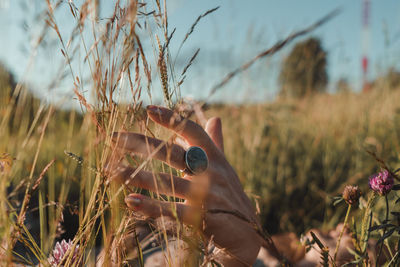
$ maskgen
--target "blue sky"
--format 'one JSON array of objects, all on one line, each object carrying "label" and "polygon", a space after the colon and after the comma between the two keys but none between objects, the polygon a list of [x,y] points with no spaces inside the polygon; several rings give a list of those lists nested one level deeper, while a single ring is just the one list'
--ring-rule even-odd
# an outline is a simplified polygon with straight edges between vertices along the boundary
[{"label": "blue sky", "polygon": [[[234,0],[167,0],[169,19],[169,29],[177,28],[170,46],[171,56],[175,57],[178,48],[186,32],[200,14],[213,7],[220,6],[218,10],[201,21],[178,55],[176,68],[178,73],[197,48],[201,49],[197,60],[189,72],[182,89],[182,95],[195,98],[205,97],[210,88],[221,80],[225,74],[239,66],[258,53],[294,31],[304,28],[335,8],[340,7],[343,12],[310,35],[320,37],[324,47],[328,52],[328,67],[331,89],[337,79],[342,77],[348,79],[358,91],[360,87],[361,75],[360,59],[362,52],[361,0],[338,0],[334,1],[316,0],[254,0],[250,1]],[[48,98],[54,95],[58,95],[71,90],[67,80],[51,93],[46,91],[46,82],[56,75],[61,56],[58,48],[40,49],[35,64],[28,72],[28,76],[22,76],[27,67],[30,50],[29,38],[37,33],[37,27],[33,14],[42,9],[41,1],[0,0],[0,31],[2,38],[0,45],[0,61],[4,62],[19,78],[23,77],[38,94]],[[371,0],[369,52],[370,62],[370,79],[380,74],[390,66],[397,66],[400,58],[400,1],[392,0]],[[287,47],[272,58],[258,62],[248,71],[237,77],[214,97],[215,101],[223,99],[234,102],[247,101],[272,101],[278,89],[276,80],[282,59],[289,53],[291,47]],[[58,23],[67,25],[73,20],[66,14],[70,11],[66,7],[58,13]],[[110,14],[113,1],[105,0],[101,14]],[[21,8],[21,3],[26,3],[25,8]]]}]

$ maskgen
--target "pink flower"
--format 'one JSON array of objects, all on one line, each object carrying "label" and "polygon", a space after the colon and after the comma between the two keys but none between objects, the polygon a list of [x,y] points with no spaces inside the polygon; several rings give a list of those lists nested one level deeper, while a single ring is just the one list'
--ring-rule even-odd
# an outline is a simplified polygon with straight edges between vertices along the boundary
[{"label": "pink flower", "polygon": [[[67,243],[64,239],[60,242],[57,242],[53,250],[52,256],[50,256],[48,260],[50,264],[51,267],[62,266],[64,266],[65,262],[68,258],[70,256],[66,256],[64,260],[63,257],[67,254],[68,250],[72,249],[72,245],[73,245],[72,241],[70,239]],[[72,258],[70,261],[71,264],[75,262],[77,257],[78,249],[78,244],[75,248]]]},{"label": "pink flower", "polygon": [[387,170],[383,170],[383,171],[373,175],[369,178],[369,186],[372,190],[376,192],[382,196],[388,194],[391,190],[394,184],[394,180],[392,176]]}]

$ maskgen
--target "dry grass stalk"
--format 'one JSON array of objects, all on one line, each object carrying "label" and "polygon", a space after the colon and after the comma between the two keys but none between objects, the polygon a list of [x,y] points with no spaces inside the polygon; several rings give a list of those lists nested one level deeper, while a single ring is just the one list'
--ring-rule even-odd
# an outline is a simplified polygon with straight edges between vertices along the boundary
[{"label": "dry grass stalk", "polygon": [[189,30],[186,34],[181,44],[181,46],[182,46],[193,32],[196,26],[200,21],[203,18],[210,14],[219,9],[219,6],[216,7],[207,11],[199,16],[196,20],[192,25]]},{"label": "dry grass stalk", "polygon": [[158,65],[157,63],[160,73],[160,75],[162,87],[164,98],[164,100],[167,106],[170,107],[172,106],[172,103],[169,91],[168,84],[168,76],[167,67],[164,56],[163,48],[157,35],[156,37],[157,41],[159,50],[158,61]]},{"label": "dry grass stalk", "polygon": [[50,167],[54,164],[55,160],[56,159],[54,159],[50,161],[45,167],[40,174],[38,178],[33,186],[31,192],[35,191],[40,184],[44,176]]},{"label": "dry grass stalk", "polygon": [[182,78],[184,76],[186,72],[192,64],[200,51],[200,48],[198,48],[191,58],[188,63],[184,68],[181,74]]}]

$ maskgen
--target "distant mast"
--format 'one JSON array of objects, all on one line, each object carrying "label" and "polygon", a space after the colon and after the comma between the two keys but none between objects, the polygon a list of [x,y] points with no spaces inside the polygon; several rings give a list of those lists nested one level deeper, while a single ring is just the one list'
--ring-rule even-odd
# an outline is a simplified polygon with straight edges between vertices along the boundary
[{"label": "distant mast", "polygon": [[363,90],[366,91],[369,89],[368,79],[369,57],[368,59],[369,47],[369,24],[370,4],[370,0],[363,0],[362,15],[362,60],[361,58],[362,74]]}]

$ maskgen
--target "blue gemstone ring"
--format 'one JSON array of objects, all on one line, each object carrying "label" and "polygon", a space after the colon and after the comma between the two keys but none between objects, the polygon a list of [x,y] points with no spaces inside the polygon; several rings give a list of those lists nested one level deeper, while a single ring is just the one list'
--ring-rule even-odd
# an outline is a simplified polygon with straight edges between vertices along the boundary
[{"label": "blue gemstone ring", "polygon": [[199,174],[203,172],[207,169],[208,165],[208,158],[206,153],[202,148],[195,146],[191,146],[186,152],[184,158],[185,160],[186,168],[183,172],[187,173],[189,175],[195,175]]}]

